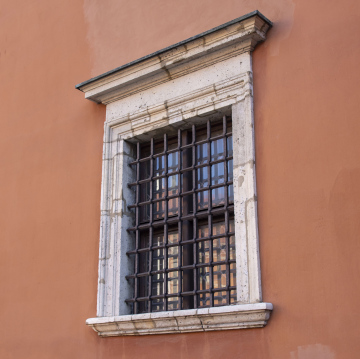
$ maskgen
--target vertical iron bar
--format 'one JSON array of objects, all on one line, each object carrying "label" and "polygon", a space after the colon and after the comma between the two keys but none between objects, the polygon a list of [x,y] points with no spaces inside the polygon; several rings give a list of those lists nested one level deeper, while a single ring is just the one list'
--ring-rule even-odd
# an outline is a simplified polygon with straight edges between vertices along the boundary
[{"label": "vertical iron bar", "polygon": [[[209,277],[210,300],[210,305],[212,308],[214,302],[212,288],[213,290],[213,240],[211,239],[212,235],[212,216],[211,212],[212,206],[212,191],[213,190],[209,189],[208,206],[208,223],[209,245]],[[210,142],[211,134],[211,124],[209,120],[207,122],[207,133],[208,155],[208,170],[209,188],[211,185],[211,168],[210,164],[211,160],[211,140]]]},{"label": "vertical iron bar", "polygon": [[149,296],[148,305],[148,312],[152,312],[152,303],[151,299],[152,289],[152,278],[151,274],[152,268],[152,257],[153,249],[152,251],[153,241],[153,186],[153,180],[154,170],[153,172],[154,159],[153,154],[154,156],[154,140],[155,139],[151,138],[150,147],[150,214],[149,241],[149,251],[148,262],[149,260],[148,266],[149,270],[148,287],[148,298]]},{"label": "vertical iron bar", "polygon": [[193,273],[193,288],[194,292],[193,299],[193,308],[197,308],[197,297],[196,293],[197,289],[197,271],[196,267],[197,261],[197,245],[196,241],[197,235],[197,220],[196,216],[197,210],[197,193],[195,192],[196,186],[196,168],[195,170],[196,162],[196,148],[195,144],[196,140],[196,130],[195,125],[192,125],[192,167],[193,165],[192,174],[192,180],[193,200],[193,212],[194,216],[193,223],[193,241],[194,239],[193,248],[193,262],[194,266]]},{"label": "vertical iron bar", "polygon": [[[193,288],[192,281],[193,283],[193,276],[189,274],[191,270],[187,269],[182,272],[183,279],[182,290],[184,292],[190,292]],[[182,258],[182,265],[191,265],[193,262],[193,255],[192,246],[188,244],[182,246],[183,257]],[[183,188],[184,192],[192,191],[192,176],[193,170],[189,171],[183,172]],[[182,169],[189,168],[192,164],[191,148],[185,148],[182,153]],[[193,195],[187,195],[182,198],[183,200],[183,215],[187,215],[191,213],[192,205]],[[183,220],[183,234],[186,241],[190,239],[192,229],[190,224],[190,220]],[[193,308],[193,299],[189,296],[185,296],[182,300],[183,305],[181,309],[189,309]],[[181,140],[182,138],[182,146],[187,145],[191,142],[191,133],[187,130],[183,130]]]},{"label": "vertical iron bar", "polygon": [[[138,314],[138,305],[137,301],[138,295],[138,279],[137,275],[139,267],[139,256],[138,252],[140,240],[140,235],[138,227],[140,218],[139,217],[139,209],[140,189],[140,185],[137,182],[136,188],[136,196],[135,219],[135,226],[136,230],[135,247],[136,251],[135,258],[134,269],[135,273],[134,284],[134,299],[133,310],[134,314]],[[136,183],[140,178],[140,144],[138,141],[137,145],[136,172]]]},{"label": "vertical iron bar", "polygon": [[[182,214],[182,199],[181,195],[183,192],[183,187],[182,180],[180,172],[181,166],[182,168],[181,153],[181,131],[179,128],[178,132],[177,141],[178,147],[177,145],[178,151],[178,159],[179,181],[179,211],[178,216],[179,220],[178,225],[179,225],[178,230],[179,234],[178,243],[178,267],[180,267],[182,262],[182,249],[181,245],[182,239],[182,222],[181,218]],[[179,295],[178,297],[179,309],[183,309],[182,306],[182,299],[181,295],[182,289],[182,273],[180,269],[178,271],[178,291]]]},{"label": "vertical iron bar", "polygon": [[226,304],[230,304],[230,292],[229,288],[230,282],[229,257],[229,222],[228,199],[228,187],[227,183],[228,179],[228,162],[226,159],[228,155],[227,146],[227,136],[226,138],[227,120],[225,115],[223,118],[223,130],[224,152],[224,164],[225,168],[224,173],[224,196],[225,218],[225,232],[226,238],[225,236],[226,250],[226,288],[227,286],[226,295]]},{"label": "vertical iron bar", "polygon": [[164,275],[164,288],[163,292],[164,296],[164,310],[167,311],[168,309],[167,301],[166,297],[167,291],[167,274],[166,270],[168,269],[168,246],[167,248],[168,242],[168,226],[167,222],[168,216],[168,202],[167,198],[168,194],[168,160],[167,156],[168,146],[168,139],[167,134],[164,134],[164,169],[166,185],[165,197],[166,197],[165,203],[166,203],[165,209],[164,226],[164,265],[163,263],[164,272],[163,277]]}]

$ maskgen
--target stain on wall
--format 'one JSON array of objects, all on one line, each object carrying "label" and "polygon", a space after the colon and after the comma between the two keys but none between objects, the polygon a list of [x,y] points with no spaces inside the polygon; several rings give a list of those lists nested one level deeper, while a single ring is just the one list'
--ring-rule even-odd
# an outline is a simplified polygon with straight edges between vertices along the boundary
[{"label": "stain on wall", "polygon": [[296,351],[291,352],[291,354],[290,358],[293,359],[335,359],[336,357],[334,353],[329,346],[324,345],[320,344],[313,344],[311,345],[299,346]]}]

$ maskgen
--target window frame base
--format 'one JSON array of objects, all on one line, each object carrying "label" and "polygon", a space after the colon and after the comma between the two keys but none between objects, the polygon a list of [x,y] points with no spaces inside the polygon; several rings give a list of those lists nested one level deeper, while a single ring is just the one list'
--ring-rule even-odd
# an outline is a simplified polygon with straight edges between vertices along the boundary
[{"label": "window frame base", "polygon": [[207,331],[258,328],[266,325],[274,306],[270,303],[261,303],[245,304],[206,308],[186,310],[159,312],[141,314],[116,316],[110,317],[99,317],[87,319],[86,324],[94,329],[100,337],[143,335],[166,334],[175,334]]}]

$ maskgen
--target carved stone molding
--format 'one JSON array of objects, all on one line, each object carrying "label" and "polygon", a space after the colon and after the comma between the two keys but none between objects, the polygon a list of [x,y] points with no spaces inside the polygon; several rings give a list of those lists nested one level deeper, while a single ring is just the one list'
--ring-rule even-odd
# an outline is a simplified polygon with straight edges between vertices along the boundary
[{"label": "carved stone molding", "polygon": [[112,118],[110,115],[107,119],[107,125],[111,128],[116,127],[120,138],[129,140],[133,139],[137,140],[139,135],[146,133],[152,136],[152,132],[167,126],[173,126],[177,128],[182,125],[186,125],[187,120],[192,124],[195,118],[200,118],[220,111],[244,99],[246,95],[251,95],[252,87],[252,82],[251,73],[247,72],[237,76],[211,85],[189,93],[184,92],[181,96],[167,100],[165,103],[159,103],[155,105],[146,107],[135,113],[127,113],[125,116]]}]

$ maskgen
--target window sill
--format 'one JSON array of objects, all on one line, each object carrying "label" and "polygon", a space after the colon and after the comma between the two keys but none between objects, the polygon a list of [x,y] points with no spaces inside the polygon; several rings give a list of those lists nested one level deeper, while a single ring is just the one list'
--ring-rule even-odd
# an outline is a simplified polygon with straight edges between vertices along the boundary
[{"label": "window sill", "polygon": [[247,304],[208,308],[151,313],[110,317],[100,317],[87,319],[86,324],[91,327],[102,337],[114,336],[137,335],[164,334],[169,334],[223,330],[263,327],[266,325],[273,307],[271,303],[255,303],[253,304]]}]

